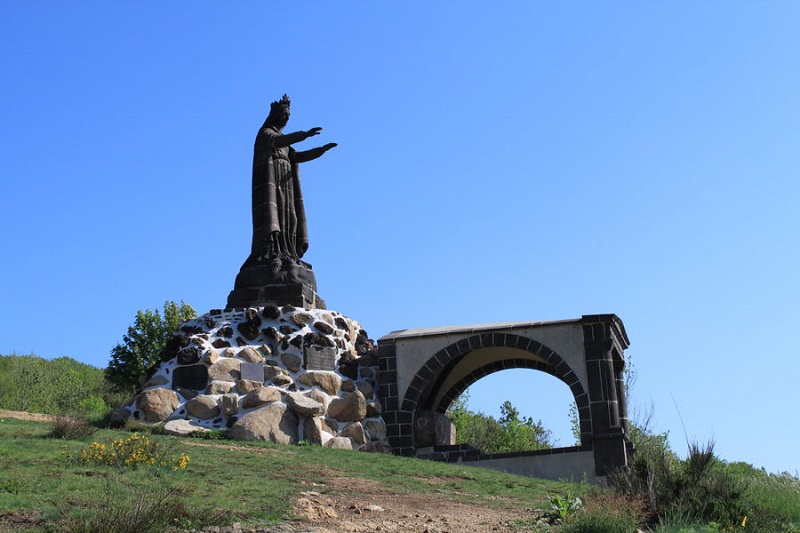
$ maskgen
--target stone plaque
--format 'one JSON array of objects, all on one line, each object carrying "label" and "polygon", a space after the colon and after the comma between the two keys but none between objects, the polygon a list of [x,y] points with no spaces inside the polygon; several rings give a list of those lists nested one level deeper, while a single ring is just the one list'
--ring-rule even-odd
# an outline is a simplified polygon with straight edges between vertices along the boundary
[{"label": "stone plaque", "polygon": [[264,383],[264,363],[262,362],[255,363],[247,362],[242,362],[240,369],[241,379],[260,382]]},{"label": "stone plaque", "polygon": [[204,390],[208,382],[208,371],[206,365],[200,364],[198,365],[183,366],[175,368],[173,375],[172,388],[183,388],[195,390]]},{"label": "stone plaque", "polygon": [[306,370],[313,370],[334,371],[335,367],[336,359],[338,352],[335,347],[325,347],[324,346],[306,346],[304,350],[305,362],[305,366]]}]

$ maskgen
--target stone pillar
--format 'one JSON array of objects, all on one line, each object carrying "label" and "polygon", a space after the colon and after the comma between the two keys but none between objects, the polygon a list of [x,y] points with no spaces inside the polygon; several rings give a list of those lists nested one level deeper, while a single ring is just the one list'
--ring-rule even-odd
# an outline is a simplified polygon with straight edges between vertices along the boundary
[{"label": "stone pillar", "polygon": [[627,346],[627,340],[619,336],[614,321],[618,319],[612,315],[583,316],[584,349],[587,373],[589,401],[592,425],[592,447],[595,457],[596,471],[597,475],[607,475],[616,469],[626,466],[628,461],[628,447],[627,420],[624,405],[624,400],[620,403],[619,394],[624,390],[619,387],[619,373],[615,368],[615,352],[620,359],[619,353]]},{"label": "stone pillar", "polygon": [[395,342],[380,341],[378,347],[378,361],[379,365],[378,380],[380,384],[379,393],[381,402],[383,406],[383,417],[386,424],[387,440],[394,453],[399,455],[410,456],[414,455],[415,449],[413,434],[413,413],[401,410],[399,394],[397,383],[396,346]]}]

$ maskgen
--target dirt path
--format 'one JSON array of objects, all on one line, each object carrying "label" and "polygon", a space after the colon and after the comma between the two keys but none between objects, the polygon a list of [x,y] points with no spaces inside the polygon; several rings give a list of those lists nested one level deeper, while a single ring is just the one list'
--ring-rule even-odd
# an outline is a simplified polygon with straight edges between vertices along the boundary
[{"label": "dirt path", "polygon": [[57,417],[52,415],[14,411],[0,410],[0,418],[14,418],[24,420],[44,422],[53,422]]},{"label": "dirt path", "polygon": [[329,480],[322,488],[325,492],[312,490],[301,493],[294,506],[298,515],[305,517],[306,524],[316,526],[319,533],[381,532],[438,533],[466,533],[511,532],[516,530],[510,524],[516,519],[531,515],[533,511],[527,511],[483,504],[457,502],[448,497],[436,494],[435,490],[425,494],[412,494],[395,490],[387,483],[353,478],[337,477]]}]

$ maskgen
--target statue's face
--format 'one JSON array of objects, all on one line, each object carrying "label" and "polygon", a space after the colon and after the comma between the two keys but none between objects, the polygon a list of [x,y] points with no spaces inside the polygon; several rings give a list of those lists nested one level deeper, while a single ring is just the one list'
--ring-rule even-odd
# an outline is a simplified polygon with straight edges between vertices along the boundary
[{"label": "statue's face", "polygon": [[288,122],[290,115],[290,111],[288,107],[281,107],[279,112],[276,118],[276,126],[280,128],[284,127]]}]

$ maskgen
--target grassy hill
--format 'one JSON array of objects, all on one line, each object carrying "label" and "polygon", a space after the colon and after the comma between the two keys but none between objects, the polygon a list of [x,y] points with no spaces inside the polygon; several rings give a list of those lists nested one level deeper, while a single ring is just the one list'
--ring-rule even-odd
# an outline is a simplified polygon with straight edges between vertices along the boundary
[{"label": "grassy hill", "polygon": [[[105,513],[110,519],[127,511],[135,514],[134,503],[144,506],[137,512],[155,514],[164,507],[173,526],[189,529],[240,522],[244,528],[264,528],[271,524],[315,521],[322,528],[344,521],[358,522],[358,516],[381,522],[407,522],[412,531],[434,515],[456,517],[458,508],[471,509],[477,527],[503,527],[497,531],[514,531],[513,521],[533,516],[532,507],[546,506],[551,495],[569,492],[583,494],[589,487],[508,475],[482,469],[390,456],[326,449],[316,446],[292,446],[149,435],[165,465],[149,465],[144,460],[136,468],[111,466],[82,461],[82,454],[93,442],[105,444],[109,450],[112,442],[129,439],[134,433],[114,430],[99,430],[91,436],[75,440],[49,437],[53,423],[0,418],[0,454],[3,464],[0,473],[0,531],[67,531],[72,523]],[[185,469],[172,470],[181,456],[190,457]],[[451,531],[471,531],[449,527]]]},{"label": "grassy hill", "polygon": [[[445,464],[392,456],[326,449],[316,446],[285,446],[266,443],[244,443],[221,439],[181,438],[88,427],[77,427],[80,438],[53,437],[54,426],[63,434],[66,426],[50,422],[6,417],[0,412],[0,532],[83,532],[212,531],[211,526],[222,526],[222,530],[278,533],[372,531],[423,532],[430,533],[544,531],[563,533],[634,533],[644,523],[644,501],[581,484],[533,479],[455,464]],[[660,533],[712,533],[727,531],[775,533],[800,531],[800,483],[794,476],[773,476],[739,463],[719,466],[737,484],[742,481],[741,517],[722,525],[674,512],[651,530]],[[559,524],[553,520],[560,515],[567,519]]]}]

